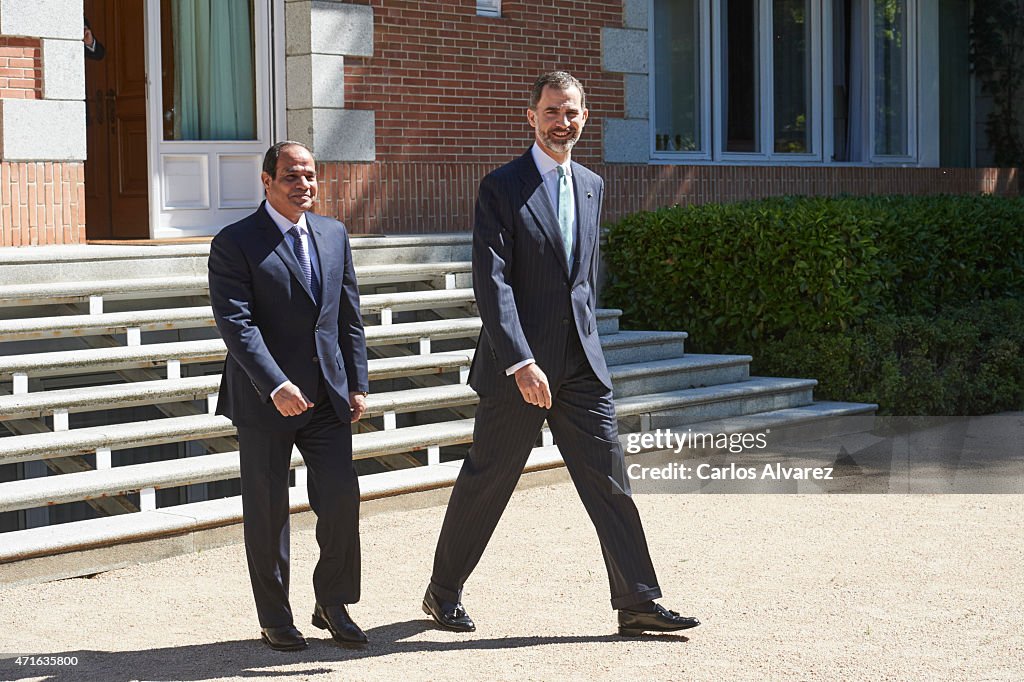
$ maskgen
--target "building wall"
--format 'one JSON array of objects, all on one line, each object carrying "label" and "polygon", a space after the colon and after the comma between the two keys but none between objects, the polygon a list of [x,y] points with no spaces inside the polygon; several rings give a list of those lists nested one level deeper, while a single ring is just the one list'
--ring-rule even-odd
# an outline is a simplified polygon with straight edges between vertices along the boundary
[{"label": "building wall", "polygon": [[40,99],[42,95],[42,84],[41,41],[36,38],[0,37],[0,99]]},{"label": "building wall", "polygon": [[85,239],[84,182],[85,134],[84,83],[81,0],[0,0],[0,246],[82,243]]},{"label": "building wall", "polygon": [[476,188],[484,174],[524,152],[534,139],[525,115],[530,86],[539,73],[560,67],[574,72],[586,86],[591,117],[573,158],[599,171],[606,179],[605,221],[614,220],[635,210],[678,204],[732,201],[784,194],[961,193],[1017,193],[1016,174],[992,169],[882,168],[811,166],[687,166],[606,163],[610,148],[618,159],[629,136],[620,134],[636,116],[647,116],[630,108],[630,87],[646,93],[646,75],[631,73],[646,63],[646,51],[631,49],[646,38],[646,0],[569,0],[503,1],[501,18],[478,17],[475,0],[424,3],[410,0],[322,1],[322,11],[359,9],[372,20],[372,35],[362,35],[359,48],[348,47],[335,76],[344,95],[331,105],[375,116],[374,135],[372,162],[346,162],[350,157],[328,155],[337,148],[312,140],[321,161],[320,212],[343,219],[353,232],[383,234],[471,230]]},{"label": "building wall", "polygon": [[[737,201],[780,195],[892,194],[985,193],[1010,196],[1019,194],[1019,180],[1016,169],[809,167],[633,165],[595,163],[590,166],[605,178],[606,190],[603,220],[606,224],[632,212],[667,206]],[[468,231],[472,229],[474,204],[479,180],[500,162],[457,162],[439,163],[385,161],[355,164],[329,162],[318,164],[320,183],[317,212],[342,219],[354,234],[393,234]]]},{"label": "building wall", "polygon": [[[420,2],[416,0],[369,0],[374,16],[373,57],[346,57],[344,79],[346,107],[376,111],[376,159],[382,161],[421,161],[446,163],[470,160],[496,166],[529,146],[532,136],[525,120],[530,87],[537,74],[560,67],[571,71],[586,85],[591,116],[597,121],[623,116],[623,76],[602,71],[602,28],[622,25],[623,5],[621,0],[542,0],[502,2],[502,18],[477,16],[475,0],[456,0],[452,2]],[[593,163],[601,159],[601,125],[590,126],[574,155],[582,162]]]}]

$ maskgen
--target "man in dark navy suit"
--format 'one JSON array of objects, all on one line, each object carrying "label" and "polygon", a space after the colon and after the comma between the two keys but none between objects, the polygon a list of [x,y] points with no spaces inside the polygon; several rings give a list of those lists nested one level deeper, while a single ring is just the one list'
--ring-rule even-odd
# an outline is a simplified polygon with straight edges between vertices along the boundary
[{"label": "man in dark navy suit", "polygon": [[535,133],[535,144],[524,155],[486,176],[479,187],[473,241],[473,276],[475,295],[483,324],[469,380],[481,398],[475,417],[474,441],[453,490],[436,549],[432,577],[422,609],[444,628],[463,632],[476,629],[461,603],[462,587],[477,564],[514,489],[546,418],[577,491],[598,533],[610,582],[612,607],[618,610],[619,632],[624,635],[681,630],[699,625],[698,619],[679,616],[652,601],[661,596],[641,522],[623,475],[623,454],[618,437],[611,382],[596,329],[596,278],[603,179],[569,158],[588,118],[583,85],[566,71],[542,74],[534,84],[527,118]]},{"label": "man in dark navy suit", "polygon": [[246,555],[263,641],[275,650],[298,650],[308,645],[294,624],[289,601],[289,475],[292,447],[298,447],[308,471],[309,504],[317,515],[316,536],[321,553],[312,578],[316,602],[311,623],[330,632],[335,640],[346,646],[363,646],[368,638],[349,616],[346,605],[357,602],[360,594],[359,488],[352,462],[351,424],[363,416],[368,385],[366,346],[349,238],[343,223],[311,213],[317,190],[315,163],[311,152],[298,142],[274,144],[265,155],[262,176],[266,200],[252,215],[223,229],[213,240],[209,260],[210,295],[216,323],[228,349],[218,401],[218,413],[230,417],[238,430]]}]

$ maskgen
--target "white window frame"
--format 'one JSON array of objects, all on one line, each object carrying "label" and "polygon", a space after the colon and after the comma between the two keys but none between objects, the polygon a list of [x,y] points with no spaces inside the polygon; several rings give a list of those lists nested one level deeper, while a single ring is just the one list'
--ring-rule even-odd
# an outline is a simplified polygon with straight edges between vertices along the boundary
[{"label": "white window frame", "polygon": [[[721,56],[714,53],[720,49],[721,7],[718,1],[700,0],[701,78],[702,152],[658,151],[656,147],[657,64],[654,45],[654,0],[648,0],[649,62],[650,161],[684,164],[760,165],[869,166],[919,165],[918,126],[920,116],[917,75],[919,17],[917,0],[907,0],[907,125],[908,155],[875,155],[875,119],[873,112],[867,111],[866,132],[862,157],[869,160],[860,162],[837,162],[831,160],[834,152],[832,53],[832,0],[814,0],[810,3],[811,65],[810,138],[811,152],[806,154],[774,153],[774,97],[772,35],[773,3],[769,0],[759,2],[760,42],[760,129],[762,151],[755,153],[725,152],[720,117],[722,109]],[[863,6],[867,61],[865,68],[868,102],[874,102],[874,75],[873,42],[874,0],[869,0]]]},{"label": "white window frame", "polygon": [[501,0],[476,0],[476,12],[478,16],[495,17],[501,17],[502,13]]},{"label": "white window frame", "polygon": [[[880,155],[875,153],[876,129],[876,118],[873,111],[868,111],[868,139],[864,142],[869,146],[865,151],[864,157],[869,159],[870,165],[915,164],[918,160],[917,145],[917,123],[919,116],[917,97],[918,90],[917,73],[918,50],[917,45],[918,21],[919,23],[917,0],[905,0],[907,16],[907,55],[905,72],[907,96],[907,155]],[[863,24],[867,33],[869,55],[866,71],[869,87],[869,102],[875,102],[875,90],[874,27],[873,1],[864,3],[864,11],[868,13]]]},{"label": "white window frame", "polygon": [[713,161],[712,146],[713,142],[711,121],[712,111],[712,92],[711,87],[712,75],[704,66],[711,61],[711,19],[707,0],[697,0],[698,4],[699,37],[700,43],[699,57],[701,61],[700,73],[701,137],[701,150],[696,152],[675,152],[658,150],[656,138],[657,130],[655,122],[656,108],[655,90],[657,62],[654,40],[655,22],[654,0],[648,0],[648,34],[649,93],[649,138],[650,158],[654,160],[695,162],[699,161],[707,163]]}]

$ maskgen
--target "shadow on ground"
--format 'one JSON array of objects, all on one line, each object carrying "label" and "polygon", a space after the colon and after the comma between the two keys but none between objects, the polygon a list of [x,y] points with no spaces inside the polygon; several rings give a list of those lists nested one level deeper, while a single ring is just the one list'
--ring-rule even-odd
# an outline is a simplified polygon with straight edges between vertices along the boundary
[{"label": "shadow on ground", "polygon": [[[326,633],[308,626],[303,629],[311,645],[308,650],[297,652],[276,652],[266,648],[257,638],[167,648],[124,652],[82,650],[50,653],[52,657],[77,657],[76,666],[20,666],[10,657],[0,658],[0,680],[102,680],[106,682],[128,682],[139,680],[188,682],[224,678],[257,679],[279,679],[339,673],[339,663],[406,653],[433,651],[462,651],[516,649],[549,645],[597,642],[629,642],[616,634],[513,637],[443,641],[407,641],[412,637],[435,628],[427,621],[420,619],[381,626],[367,631],[371,644],[363,650],[344,649],[324,637]],[[644,636],[644,640],[671,643],[688,642],[687,638],[680,635],[663,634]]]}]

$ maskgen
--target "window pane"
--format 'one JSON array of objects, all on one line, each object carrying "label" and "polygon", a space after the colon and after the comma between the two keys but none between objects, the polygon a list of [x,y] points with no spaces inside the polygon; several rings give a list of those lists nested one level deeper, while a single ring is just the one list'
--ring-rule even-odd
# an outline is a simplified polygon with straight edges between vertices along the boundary
[{"label": "window pane", "polygon": [[722,0],[722,65],[723,93],[722,112],[725,146],[726,152],[760,152],[759,127],[759,79],[758,0]]},{"label": "window pane", "polygon": [[252,0],[161,0],[164,140],[251,140],[256,138],[255,87]]},{"label": "window pane", "polygon": [[809,52],[810,37],[808,0],[774,0],[773,11],[774,61],[774,152],[779,153],[810,153],[809,120],[810,88],[811,82]]},{"label": "window pane", "polygon": [[702,141],[700,79],[700,41],[699,0],[654,0],[655,98],[655,137],[656,151],[701,152]]},{"label": "window pane", "polygon": [[874,147],[876,155],[907,155],[908,145],[907,25],[906,0],[875,0],[873,13],[874,37],[874,66],[875,134]]}]

